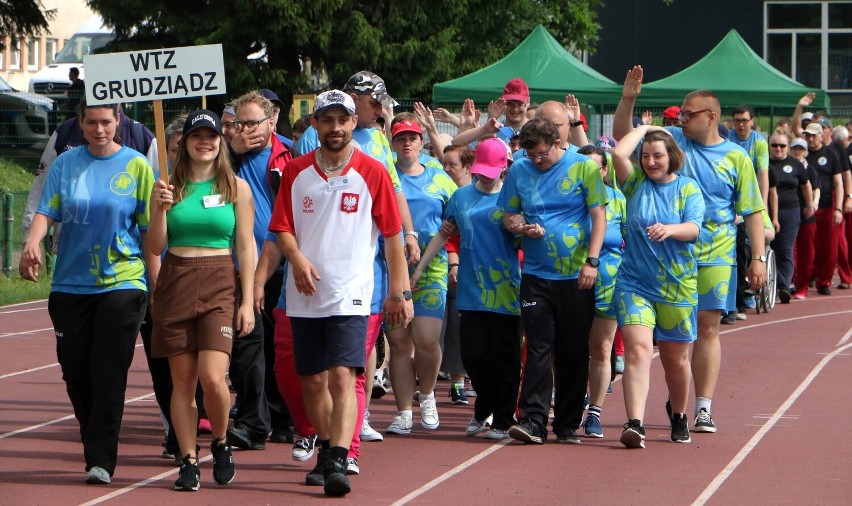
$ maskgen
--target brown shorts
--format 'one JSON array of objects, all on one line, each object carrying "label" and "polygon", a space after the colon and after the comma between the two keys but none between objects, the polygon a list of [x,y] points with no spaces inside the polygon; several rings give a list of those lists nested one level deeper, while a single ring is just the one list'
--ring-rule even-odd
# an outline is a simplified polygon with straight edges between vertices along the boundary
[{"label": "brown shorts", "polygon": [[167,252],[160,270],[154,295],[151,314],[153,320],[152,357],[165,357],[202,350],[216,350],[231,354],[236,313],[236,269],[231,255],[222,255],[202,257],[181,257]]}]

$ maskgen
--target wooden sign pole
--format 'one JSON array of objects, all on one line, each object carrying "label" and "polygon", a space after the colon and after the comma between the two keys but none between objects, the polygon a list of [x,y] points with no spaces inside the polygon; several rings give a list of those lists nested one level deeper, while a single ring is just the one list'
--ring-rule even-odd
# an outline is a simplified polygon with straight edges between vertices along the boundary
[{"label": "wooden sign pole", "polygon": [[[160,171],[160,179],[168,185],[169,181],[169,169],[167,159],[168,146],[166,145],[164,119],[162,99],[153,99],[154,111],[155,131],[158,149],[158,160]],[[170,210],[170,205],[164,207]]]}]

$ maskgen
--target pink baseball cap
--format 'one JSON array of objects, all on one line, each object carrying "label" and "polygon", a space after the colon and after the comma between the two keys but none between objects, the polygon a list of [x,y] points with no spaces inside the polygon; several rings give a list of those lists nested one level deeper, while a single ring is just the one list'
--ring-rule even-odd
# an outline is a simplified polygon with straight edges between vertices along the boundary
[{"label": "pink baseball cap", "polygon": [[500,176],[503,170],[505,170],[508,164],[508,158],[509,148],[502,140],[495,137],[486,139],[478,143],[475,150],[475,160],[469,171],[473,174],[480,174],[491,179],[495,179]]},{"label": "pink baseball cap", "polygon": [[509,81],[506,84],[503,91],[502,97],[504,101],[514,100],[522,102],[528,102],[530,98],[530,93],[527,84],[520,78],[514,78]]}]

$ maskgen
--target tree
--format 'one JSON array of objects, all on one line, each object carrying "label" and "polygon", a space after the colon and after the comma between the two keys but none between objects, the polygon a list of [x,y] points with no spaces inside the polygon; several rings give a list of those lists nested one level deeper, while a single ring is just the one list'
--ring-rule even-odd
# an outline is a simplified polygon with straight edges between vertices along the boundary
[{"label": "tree", "polygon": [[434,83],[460,76],[494,62],[512,50],[540,22],[563,44],[571,49],[592,51],[597,40],[597,11],[603,0],[571,1],[557,0],[437,0],[430,2],[415,0],[314,0],[310,1],[276,0],[209,0],[194,2],[175,2],[171,0],[86,0],[115,29],[118,39],[104,50],[119,51],[213,43],[223,43],[229,94],[233,96],[252,88],[265,87],[275,90],[287,106],[293,93],[315,92],[317,83],[340,88],[350,75],[360,70],[369,69],[384,77],[393,96],[418,98],[427,101]]},{"label": "tree", "polygon": [[56,10],[44,10],[41,0],[0,0],[0,49],[5,48],[4,41],[6,36],[16,37],[21,36],[37,35],[48,28],[48,22],[54,18]]}]

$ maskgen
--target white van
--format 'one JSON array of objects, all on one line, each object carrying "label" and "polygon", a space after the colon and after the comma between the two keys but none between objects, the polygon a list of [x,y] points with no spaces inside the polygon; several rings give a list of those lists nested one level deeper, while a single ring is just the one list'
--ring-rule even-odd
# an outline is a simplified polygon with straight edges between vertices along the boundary
[{"label": "white van", "polygon": [[29,85],[29,92],[48,95],[62,95],[71,85],[68,75],[71,68],[76,66],[80,71],[80,78],[85,79],[83,64],[83,56],[88,54],[112,41],[115,36],[113,31],[103,25],[103,19],[99,16],[94,16],[80,27],[65,44],[63,48],[57,55],[54,62],[42,69],[31,78]]}]

